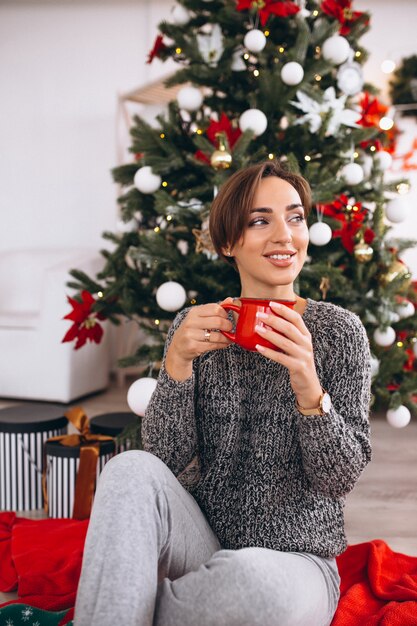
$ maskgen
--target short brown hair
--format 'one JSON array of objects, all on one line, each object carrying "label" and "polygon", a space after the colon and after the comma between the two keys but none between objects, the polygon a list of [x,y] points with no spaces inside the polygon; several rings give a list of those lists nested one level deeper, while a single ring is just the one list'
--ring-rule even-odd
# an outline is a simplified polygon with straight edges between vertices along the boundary
[{"label": "short brown hair", "polygon": [[224,255],[223,250],[228,247],[233,247],[243,234],[247,226],[247,219],[250,211],[253,207],[254,196],[261,180],[266,177],[275,176],[286,181],[294,187],[299,195],[307,217],[311,209],[311,191],[308,182],[300,175],[286,170],[278,161],[270,160],[243,168],[234,173],[222,186],[212,204],[209,220],[209,230],[212,242],[217,254],[225,260],[234,264],[234,260]]}]

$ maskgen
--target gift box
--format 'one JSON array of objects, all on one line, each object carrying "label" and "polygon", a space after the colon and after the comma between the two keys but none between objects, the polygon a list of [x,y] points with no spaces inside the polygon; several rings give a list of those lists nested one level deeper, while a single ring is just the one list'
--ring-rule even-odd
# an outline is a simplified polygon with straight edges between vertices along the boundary
[{"label": "gift box", "polygon": [[48,438],[66,434],[68,421],[64,414],[63,406],[41,403],[27,403],[5,408],[0,410],[0,510],[24,511],[41,509],[43,505],[42,477],[43,469],[43,444]]},{"label": "gift box", "polygon": [[[89,515],[74,515],[74,507],[76,496],[76,485],[80,467],[80,457],[84,446],[80,444],[75,446],[63,446],[60,441],[52,440],[45,442],[47,511],[49,517],[54,518],[84,518]],[[90,468],[94,475],[93,485],[82,489],[84,493],[95,489],[95,482],[107,462],[115,454],[115,444],[113,440],[98,442],[98,454],[94,469]]]},{"label": "gift box", "polygon": [[71,517],[75,519],[86,519],[90,515],[96,484],[96,480],[106,463],[115,454],[115,443],[112,437],[105,435],[90,433],[90,423],[82,407],[72,407],[65,414],[76,433],[60,436],[51,437],[44,443],[44,462],[43,483],[44,505],[46,511],[50,517]]},{"label": "gift box", "polygon": [[134,442],[128,436],[120,442],[116,438],[122,433],[126,427],[133,426],[138,422],[138,416],[130,412],[115,412],[98,415],[90,419],[90,432],[98,434],[107,435],[115,438],[116,453],[125,451],[131,448]]}]

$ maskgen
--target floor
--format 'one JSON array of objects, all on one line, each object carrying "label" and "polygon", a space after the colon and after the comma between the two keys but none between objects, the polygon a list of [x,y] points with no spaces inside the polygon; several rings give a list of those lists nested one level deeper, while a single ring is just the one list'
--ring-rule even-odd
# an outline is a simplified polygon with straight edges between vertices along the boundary
[{"label": "floor", "polygon": [[[371,424],[373,451],[373,459],[364,472],[353,491],[348,497],[346,503],[346,531],[349,543],[353,544],[377,538],[385,540],[393,550],[417,556],[417,418],[413,419],[407,428],[395,429],[389,426],[382,415],[372,415]],[[106,412],[129,410],[126,401],[127,388],[133,379],[127,379],[124,384],[114,381],[106,392],[85,398],[78,402],[85,410],[89,417]],[[0,408],[19,403],[11,400],[0,399]],[[14,594],[0,594],[0,603],[15,597]],[[33,512],[30,516],[39,517],[43,513]],[[24,516],[30,515],[25,511]]]}]

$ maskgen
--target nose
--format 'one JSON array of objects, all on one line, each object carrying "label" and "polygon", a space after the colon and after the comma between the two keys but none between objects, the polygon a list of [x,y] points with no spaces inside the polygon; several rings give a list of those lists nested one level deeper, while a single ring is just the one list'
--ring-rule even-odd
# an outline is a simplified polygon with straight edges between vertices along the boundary
[{"label": "nose", "polygon": [[272,239],[274,243],[289,243],[292,239],[292,234],[290,226],[285,218],[280,218],[282,219],[277,220],[274,230],[272,234]]}]

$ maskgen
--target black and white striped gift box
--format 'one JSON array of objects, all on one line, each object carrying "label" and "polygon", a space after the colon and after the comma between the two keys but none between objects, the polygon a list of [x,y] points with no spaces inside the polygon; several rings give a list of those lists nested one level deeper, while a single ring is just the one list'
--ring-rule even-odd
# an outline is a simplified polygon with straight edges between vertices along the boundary
[{"label": "black and white striped gift box", "polygon": [[43,444],[48,438],[66,433],[68,421],[64,414],[63,406],[40,403],[26,403],[28,404],[10,407],[0,410],[0,510],[25,511],[43,508],[42,480]]},{"label": "black and white striped gift box", "polygon": [[130,449],[132,447],[132,443],[129,439],[125,439],[122,443],[118,443],[117,436],[121,434],[127,426],[132,426],[141,419],[138,416],[131,412],[113,412],[100,414],[90,419],[90,432],[93,433],[115,437],[116,453],[120,453]]},{"label": "black and white striped gift box", "polygon": [[[68,518],[72,517],[76,478],[80,460],[80,446],[71,447],[63,446],[58,441],[50,441],[45,443],[46,463],[46,477],[48,501],[48,515],[52,518]],[[113,441],[100,442],[100,450],[97,462],[96,477],[98,477],[107,462],[114,455],[115,449],[115,445]]]}]

